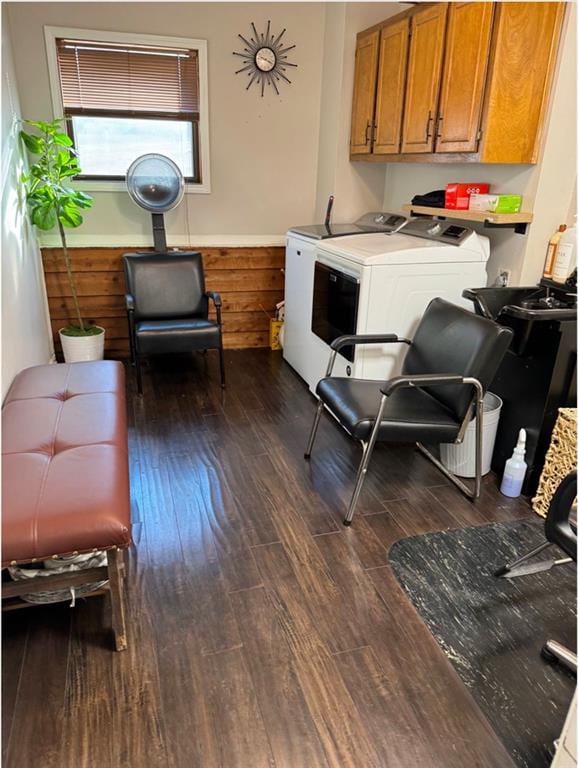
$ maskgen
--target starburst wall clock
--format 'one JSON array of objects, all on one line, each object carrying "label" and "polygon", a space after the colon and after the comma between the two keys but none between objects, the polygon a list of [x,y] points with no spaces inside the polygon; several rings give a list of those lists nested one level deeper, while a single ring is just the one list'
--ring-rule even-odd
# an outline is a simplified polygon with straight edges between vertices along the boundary
[{"label": "starburst wall clock", "polygon": [[238,35],[245,47],[242,52],[236,51],[232,54],[243,59],[243,66],[234,73],[237,74],[246,74],[249,79],[246,87],[248,91],[254,83],[260,88],[262,98],[267,87],[272,87],[279,96],[279,86],[283,81],[291,85],[291,81],[285,73],[292,67],[294,68],[298,65],[288,61],[288,52],[294,49],[295,45],[287,46],[281,41],[287,29],[283,29],[277,37],[271,33],[271,22],[267,21],[266,33],[258,33],[254,23],[250,23],[254,35],[247,40],[242,34]]}]

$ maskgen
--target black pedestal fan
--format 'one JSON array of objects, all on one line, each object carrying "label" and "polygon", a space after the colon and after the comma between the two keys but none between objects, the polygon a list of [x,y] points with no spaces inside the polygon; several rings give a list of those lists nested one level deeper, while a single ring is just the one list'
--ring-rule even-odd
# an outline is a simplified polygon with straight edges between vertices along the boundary
[{"label": "black pedestal fan", "polygon": [[164,213],[174,208],[181,202],[184,192],[184,181],[182,173],[174,161],[163,155],[151,153],[140,156],[134,160],[127,171],[126,182],[129,194],[135,203],[152,214],[152,219],[154,246],[156,252],[165,252],[167,248],[164,220]]}]

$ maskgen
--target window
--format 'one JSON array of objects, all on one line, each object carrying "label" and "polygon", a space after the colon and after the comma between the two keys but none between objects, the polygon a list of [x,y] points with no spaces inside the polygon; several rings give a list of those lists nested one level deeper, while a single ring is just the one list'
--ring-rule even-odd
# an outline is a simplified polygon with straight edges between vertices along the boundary
[{"label": "window", "polygon": [[188,191],[208,191],[208,123],[206,91],[206,44],[201,41],[87,31],[46,28],[49,57],[55,114],[66,116],[68,130],[77,150],[82,171],[83,186],[96,190],[108,181],[114,185],[105,188],[122,188],[127,169],[136,157],[151,152],[165,154],[176,162],[186,179]]}]

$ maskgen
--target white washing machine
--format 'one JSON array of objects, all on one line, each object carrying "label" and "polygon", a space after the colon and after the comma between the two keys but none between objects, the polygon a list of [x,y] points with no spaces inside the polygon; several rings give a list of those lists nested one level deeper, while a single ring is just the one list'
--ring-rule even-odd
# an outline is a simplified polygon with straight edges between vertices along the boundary
[{"label": "white washing machine", "polygon": [[[471,305],[461,297],[465,288],[487,285],[486,263],[489,257],[489,243],[487,238],[468,228],[447,222],[416,219],[407,223],[400,232],[389,234],[378,233],[350,236],[320,241],[316,248],[311,309],[311,332],[300,349],[300,367],[311,390],[315,391],[318,380],[325,375],[331,341],[344,334],[394,333],[407,338],[411,338],[426,307],[433,298],[440,297],[469,309]],[[334,375],[379,380],[388,379],[400,372],[406,346],[402,344],[385,344],[344,348],[337,356]]]},{"label": "white washing machine", "polygon": [[334,224],[312,225],[293,228],[287,232],[285,270],[285,320],[283,354],[284,358],[309,385],[316,374],[318,366],[312,364],[311,351],[315,343],[311,328],[314,274],[317,245],[324,240],[356,235],[360,237],[376,232],[391,233],[408,223],[407,217],[399,214],[377,212],[366,214],[353,224]]}]

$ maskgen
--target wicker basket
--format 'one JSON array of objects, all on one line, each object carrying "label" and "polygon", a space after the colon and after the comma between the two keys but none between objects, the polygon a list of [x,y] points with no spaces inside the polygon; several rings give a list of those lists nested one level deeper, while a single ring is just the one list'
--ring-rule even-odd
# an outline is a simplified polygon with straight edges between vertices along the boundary
[{"label": "wicker basket", "polygon": [[547,515],[551,500],[560,483],[567,474],[576,469],[577,457],[577,409],[569,408],[561,408],[553,432],[549,448],[546,455],[544,467],[542,471],[538,488],[535,496],[532,500],[532,506],[535,512],[543,517]]},{"label": "wicker basket", "polygon": [[[30,565],[8,567],[8,571],[12,579],[16,581],[31,580],[40,577],[46,577],[58,574],[70,573],[107,565],[107,553],[102,551],[79,555],[68,555],[44,561],[39,568]],[[107,584],[107,580],[80,585],[76,587],[54,590],[48,590],[21,595],[20,599],[26,602],[38,604],[64,602],[72,599],[71,607],[74,606],[76,598],[102,588]]]}]

